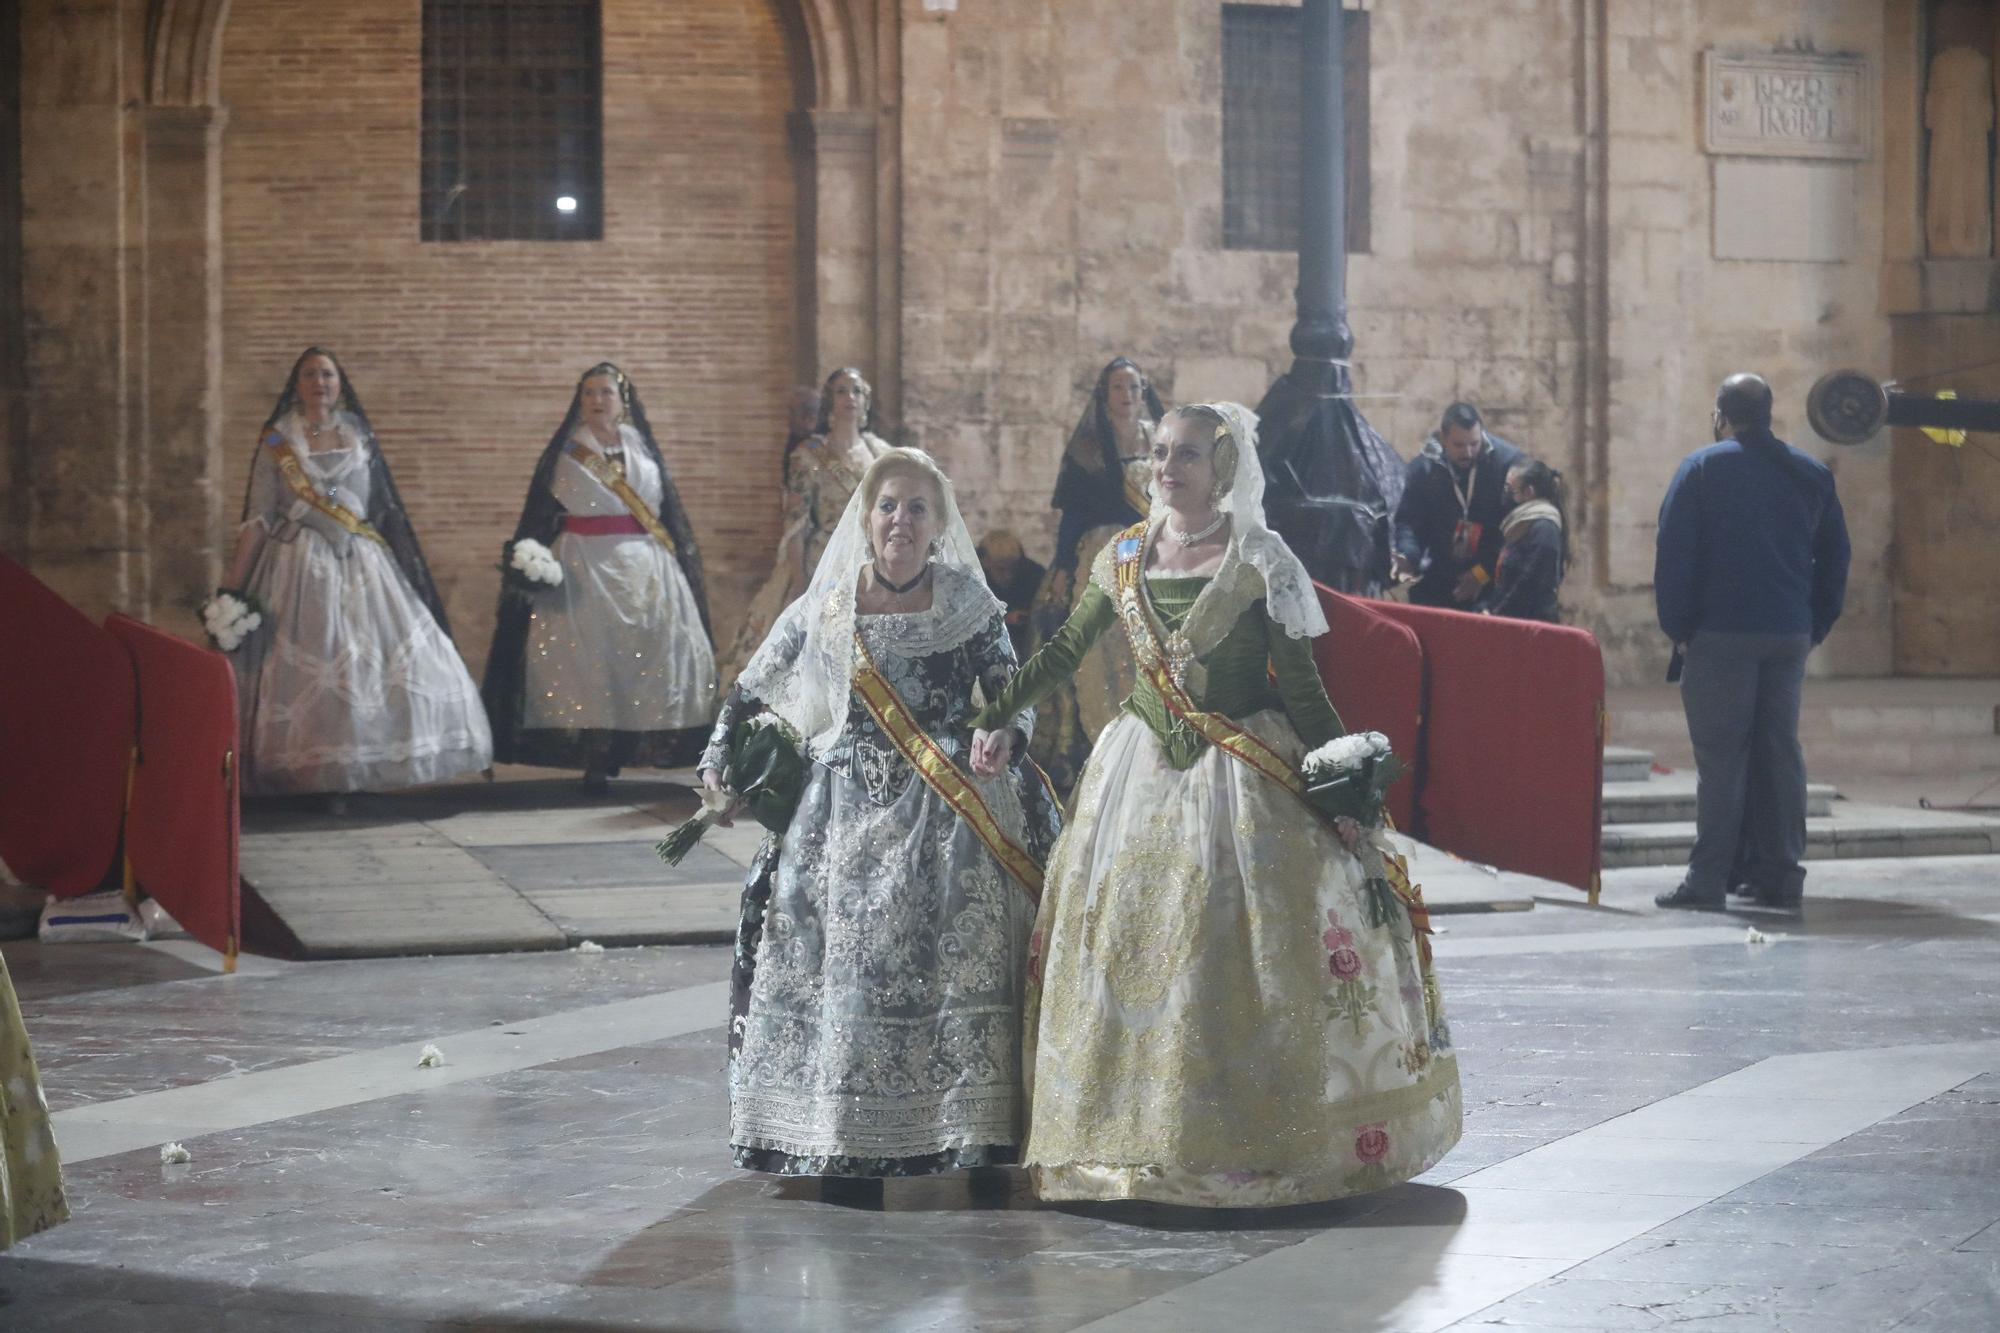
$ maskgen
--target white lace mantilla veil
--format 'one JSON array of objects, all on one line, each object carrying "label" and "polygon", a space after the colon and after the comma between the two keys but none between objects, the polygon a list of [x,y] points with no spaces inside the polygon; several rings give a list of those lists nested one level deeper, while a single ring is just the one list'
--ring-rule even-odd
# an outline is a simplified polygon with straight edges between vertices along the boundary
[{"label": "white lace mantilla veil", "polygon": [[[920,633],[924,651],[942,651],[963,642],[1004,612],[1004,604],[988,589],[980,570],[976,548],[960,512],[950,480],[926,451],[908,447],[888,450],[871,464],[830,538],[807,590],[787,608],[738,678],[739,686],[789,723],[807,743],[808,754],[821,755],[839,736],[848,713],[853,677],[857,586],[861,571],[872,562],[865,519],[871,480],[884,472],[913,467],[933,477],[944,500],[934,556],[933,606]],[[803,625],[804,641],[795,657],[783,648],[795,624]],[[906,616],[884,616],[883,621],[911,619]]]},{"label": "white lace mantilla veil", "polygon": [[[1257,450],[1258,416],[1240,403],[1223,401],[1188,405],[1220,416],[1225,433],[1235,444],[1236,464],[1233,480],[1219,507],[1230,516],[1230,544],[1212,585],[1226,604],[1232,585],[1242,586],[1244,569],[1255,570],[1269,617],[1293,638],[1313,638],[1326,633],[1329,627],[1309,573],[1280,535],[1266,526],[1264,504],[1265,480]],[[1198,652],[1207,652],[1234,623],[1238,607],[1215,616],[1191,614],[1185,630]],[[1155,533],[1170,511],[1149,483],[1152,500],[1151,516]]]}]

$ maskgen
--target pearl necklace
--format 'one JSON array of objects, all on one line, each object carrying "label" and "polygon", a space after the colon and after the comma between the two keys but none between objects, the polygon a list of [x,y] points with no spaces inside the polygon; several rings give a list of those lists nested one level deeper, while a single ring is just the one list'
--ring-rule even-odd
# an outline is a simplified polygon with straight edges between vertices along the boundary
[{"label": "pearl necklace", "polygon": [[1229,515],[1219,512],[1211,522],[1196,532],[1188,533],[1178,531],[1170,518],[1164,525],[1166,535],[1184,548],[1194,545],[1208,538],[1218,531]]}]

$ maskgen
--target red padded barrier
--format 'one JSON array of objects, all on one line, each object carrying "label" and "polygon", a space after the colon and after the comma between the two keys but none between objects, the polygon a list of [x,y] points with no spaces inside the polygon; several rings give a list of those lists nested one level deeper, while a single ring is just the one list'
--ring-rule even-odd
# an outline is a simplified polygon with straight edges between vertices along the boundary
[{"label": "red padded barrier", "polygon": [[63,898],[98,888],[115,860],[134,732],[134,670],[129,656],[115,639],[11,559],[0,554],[0,757],[0,856],[20,880]]},{"label": "red padded barrier", "polygon": [[1600,646],[1587,630],[1371,600],[1367,606],[1415,631],[1423,652],[1426,684],[1424,741],[1417,800],[1416,836],[1460,857],[1565,883],[1594,893],[1601,863],[1603,668]]},{"label": "red padded barrier", "polygon": [[108,617],[105,628],[128,649],[137,672],[139,757],[126,829],[126,847],[138,882],[197,940],[229,955],[240,941],[239,812],[234,753],[237,747],[237,710],[233,672],[224,656],[122,615]]},{"label": "red padded barrier", "polygon": [[1388,793],[1388,811],[1400,829],[1412,829],[1416,778],[1422,743],[1424,660],[1417,632],[1378,611],[1377,604],[1316,586],[1330,631],[1314,642],[1315,659],[1333,705],[1349,730],[1382,732],[1409,771]]}]

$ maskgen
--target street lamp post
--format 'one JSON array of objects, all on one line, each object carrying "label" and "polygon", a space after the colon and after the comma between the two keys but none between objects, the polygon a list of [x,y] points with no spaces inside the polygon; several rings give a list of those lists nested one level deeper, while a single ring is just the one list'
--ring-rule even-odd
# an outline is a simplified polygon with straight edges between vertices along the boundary
[{"label": "street lamp post", "polygon": [[1355,408],[1348,360],[1354,347],[1345,294],[1345,150],[1343,12],[1339,0],[1304,0],[1301,93],[1299,277],[1296,293],[1297,317],[1289,339],[1294,361],[1260,402],[1260,454],[1267,476],[1266,517],[1319,581],[1342,591],[1376,593],[1389,580],[1388,522],[1403,488],[1403,462]]}]

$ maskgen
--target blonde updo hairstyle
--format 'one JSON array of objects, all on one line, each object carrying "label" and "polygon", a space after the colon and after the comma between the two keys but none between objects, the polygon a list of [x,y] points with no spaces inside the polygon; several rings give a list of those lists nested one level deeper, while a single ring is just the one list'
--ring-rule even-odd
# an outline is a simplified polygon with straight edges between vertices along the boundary
[{"label": "blonde updo hairstyle", "polygon": [[899,447],[889,449],[872,461],[864,473],[860,488],[863,501],[860,512],[864,542],[873,556],[869,521],[882,486],[893,476],[911,476],[919,478],[928,485],[937,511],[936,520],[943,523],[951,492],[951,483],[928,451],[914,448]]},{"label": "blonde updo hairstyle", "polygon": [[1188,419],[1201,423],[1212,449],[1212,466],[1216,480],[1210,498],[1212,504],[1218,505],[1233,487],[1239,459],[1238,444],[1221,413],[1207,404],[1188,404],[1172,408],[1168,415]]}]

